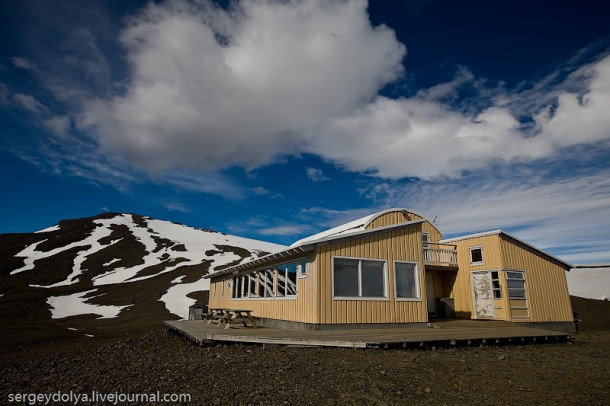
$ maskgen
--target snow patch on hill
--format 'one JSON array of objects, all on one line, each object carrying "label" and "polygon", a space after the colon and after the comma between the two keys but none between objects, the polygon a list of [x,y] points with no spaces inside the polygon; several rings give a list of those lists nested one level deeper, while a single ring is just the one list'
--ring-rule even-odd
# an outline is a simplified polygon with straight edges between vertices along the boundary
[{"label": "snow patch on hill", "polygon": [[98,314],[100,319],[113,318],[117,317],[122,310],[131,306],[131,305],[118,306],[108,305],[98,305],[87,303],[85,297],[88,294],[95,291],[95,289],[77,293],[71,295],[59,296],[52,296],[47,299],[47,303],[51,306],[52,319],[59,319],[77,315],[88,314]]},{"label": "snow patch on hill", "polygon": [[[89,257],[121,241],[121,238],[104,243],[99,242],[112,235],[113,226],[125,226],[138,242],[144,246],[145,253],[141,264],[129,267],[118,267],[107,269],[121,260],[120,256],[105,261],[103,272],[90,278],[94,286],[132,283],[157,277],[184,267],[193,266],[209,263],[209,273],[224,265],[257,259],[263,252],[276,252],[286,248],[281,245],[229,235],[207,230],[197,229],[174,223],[126,214],[121,214],[113,217],[93,220],[96,228],[81,240],[47,251],[42,251],[37,248],[48,239],[36,242],[24,248],[15,256],[23,259],[25,265],[9,273],[13,275],[34,270],[36,261],[48,258],[74,248],[81,247],[74,258],[71,273],[63,280],[49,285],[29,284],[30,287],[48,289],[63,286],[76,285],[80,282],[87,282],[82,275],[87,269],[82,266]],[[103,318],[117,317],[122,310],[130,306],[95,305],[87,302],[92,297],[85,297],[96,290],[92,289],[62,296],[50,296],[46,302],[51,306],[52,318],[62,318],[82,314],[96,314]],[[209,290],[209,280],[201,280],[182,284],[185,274],[171,280],[170,285],[160,299],[171,313],[183,318],[188,317],[188,307],[196,301],[186,296],[190,293]],[[38,232],[45,233],[61,231],[61,226],[57,225]],[[231,251],[230,247],[235,247],[240,254],[244,250],[251,254],[245,258]],[[159,271],[149,272],[153,266]]]}]

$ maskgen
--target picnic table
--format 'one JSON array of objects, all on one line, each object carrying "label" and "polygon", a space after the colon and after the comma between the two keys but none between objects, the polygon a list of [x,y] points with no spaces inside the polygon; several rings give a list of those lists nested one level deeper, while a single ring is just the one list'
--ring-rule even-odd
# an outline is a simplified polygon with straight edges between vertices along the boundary
[{"label": "picnic table", "polygon": [[217,321],[218,325],[226,324],[224,328],[226,329],[230,328],[232,324],[238,323],[242,323],[244,327],[247,327],[249,322],[253,328],[257,328],[256,322],[251,314],[253,310],[243,309],[213,308],[209,308],[208,314],[205,319],[209,325],[213,321]]}]

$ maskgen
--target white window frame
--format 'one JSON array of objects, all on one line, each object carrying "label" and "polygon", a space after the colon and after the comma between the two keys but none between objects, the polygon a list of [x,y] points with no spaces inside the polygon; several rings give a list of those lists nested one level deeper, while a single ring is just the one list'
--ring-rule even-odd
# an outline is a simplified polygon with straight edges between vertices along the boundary
[{"label": "white window frame", "polygon": [[[421,294],[421,290],[419,270],[419,263],[412,261],[393,260],[394,270],[394,296],[396,301],[401,301],[420,302],[422,301]],[[415,264],[415,270],[414,268],[415,276],[415,281],[417,292],[417,298],[410,298],[398,297],[398,293],[397,284],[398,280],[397,275],[397,269],[396,264],[399,263]]]},{"label": "white window frame", "polygon": [[298,279],[307,277],[307,261],[304,259],[297,261],[297,271]]},{"label": "white window frame", "polygon": [[[475,266],[484,265],[483,247],[484,246],[480,245],[479,246],[475,246],[469,247],[469,261],[471,266]],[[481,254],[481,261],[473,261],[472,254],[473,250],[480,250]]]},{"label": "white window frame", "polygon": [[[521,270],[506,270],[507,291],[507,295],[509,300],[513,299],[516,300],[527,300],[527,292],[525,275],[525,271]],[[510,288],[508,285],[510,280],[522,281],[523,283],[523,288],[517,290],[523,290],[523,297],[511,297],[510,292],[510,290],[514,290],[517,288]],[[518,273],[522,275],[522,277],[520,278],[510,278],[509,275],[511,273]]]},{"label": "white window frame", "polygon": [[225,288],[225,280],[221,280],[220,283],[221,284],[220,289],[220,298],[224,298]]},{"label": "white window frame", "polygon": [[[430,242],[430,233],[428,232],[422,232],[422,241],[423,247],[427,247],[429,242]],[[405,262],[403,261],[398,261],[401,262]]]},{"label": "white window frame", "polygon": [[[332,296],[333,300],[351,300],[384,301],[389,301],[388,286],[388,273],[387,260],[378,258],[367,258],[343,256],[332,256],[331,260],[332,272],[331,278],[332,286]],[[359,296],[335,296],[335,280],[334,276],[335,272],[335,258],[340,259],[358,260],[358,292]],[[383,262],[384,296],[372,297],[362,297],[362,261],[368,261]]]},{"label": "white window frame", "polygon": [[[502,292],[502,286],[500,282],[500,271],[496,270],[491,270],[490,273],[492,284],[492,292],[495,300],[496,299],[500,299],[503,297]],[[498,286],[497,288],[493,282],[497,282]],[[496,274],[496,278],[494,278],[494,273]]]}]

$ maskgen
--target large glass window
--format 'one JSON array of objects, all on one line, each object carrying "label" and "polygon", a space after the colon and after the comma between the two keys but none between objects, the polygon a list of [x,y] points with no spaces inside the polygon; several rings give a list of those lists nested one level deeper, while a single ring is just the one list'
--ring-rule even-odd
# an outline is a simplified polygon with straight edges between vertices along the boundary
[{"label": "large glass window", "polygon": [[362,260],[360,263],[361,267],[361,295],[364,297],[385,297],[385,263],[381,261]]},{"label": "large glass window", "polygon": [[526,297],[525,292],[525,284],[524,275],[522,271],[506,271],[507,282],[508,294],[509,298],[516,299],[523,299]]},{"label": "large glass window", "polygon": [[334,258],[334,296],[349,297],[354,297],[359,296],[359,260],[341,258]]},{"label": "large glass window", "polygon": [[387,297],[387,281],[385,261],[359,259],[345,258],[334,258],[333,263],[333,277],[334,289],[333,293],[334,297],[368,297],[372,298]]},{"label": "large glass window", "polygon": [[247,272],[233,277],[231,281],[231,298],[281,298],[285,297],[290,298],[297,296],[297,284],[299,276],[306,276],[305,272],[306,260],[300,259],[293,262],[285,263],[267,269]]},{"label": "large glass window", "polygon": [[411,262],[395,262],[395,273],[396,295],[397,299],[420,299],[419,280],[417,270],[417,263]]}]

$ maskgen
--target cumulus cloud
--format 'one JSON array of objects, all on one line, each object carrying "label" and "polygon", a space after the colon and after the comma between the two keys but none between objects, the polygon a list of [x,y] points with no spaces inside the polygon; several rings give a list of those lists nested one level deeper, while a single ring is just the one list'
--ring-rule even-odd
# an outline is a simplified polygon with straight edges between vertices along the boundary
[{"label": "cumulus cloud", "polygon": [[351,171],[366,172],[389,178],[416,177],[428,179],[443,175],[456,176],[462,171],[486,167],[496,162],[530,161],[552,156],[561,149],[580,144],[610,140],[610,116],[606,111],[610,103],[610,55],[595,63],[579,69],[573,75],[581,78],[581,93],[558,92],[553,104],[545,107],[533,116],[535,127],[527,132],[509,108],[498,102],[473,115],[465,113],[438,100],[455,94],[455,89],[473,78],[462,73],[458,80],[424,91],[412,98],[391,99],[380,96],[365,107],[347,116],[330,120],[308,144],[309,150],[343,166]]},{"label": "cumulus cloud", "polygon": [[136,165],[152,171],[160,171],[177,166],[208,170],[216,170],[236,165],[251,168],[267,164],[282,156],[300,152],[308,129],[334,117],[345,115],[372,98],[382,86],[399,77],[403,69],[401,62],[406,50],[386,26],[372,27],[368,18],[365,0],[341,1],[306,0],[296,1],[272,1],[242,0],[227,11],[206,1],[195,3],[177,0],[160,4],[150,3],[141,14],[132,19],[120,37],[132,69],[130,84],[125,94],[109,99],[88,100],[79,121],[80,128],[94,128],[103,151],[118,151]]}]

